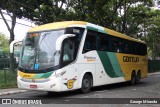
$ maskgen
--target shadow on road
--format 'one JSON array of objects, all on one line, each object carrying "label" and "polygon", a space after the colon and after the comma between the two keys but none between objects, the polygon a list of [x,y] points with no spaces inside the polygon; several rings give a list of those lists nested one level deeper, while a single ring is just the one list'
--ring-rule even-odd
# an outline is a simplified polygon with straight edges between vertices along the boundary
[{"label": "shadow on road", "polygon": [[[139,84],[132,86],[128,83],[130,82],[123,82],[121,83],[110,84],[108,85],[98,86],[91,89],[90,93],[86,93],[86,95],[95,93],[97,91],[114,90],[119,89],[124,89],[132,87],[137,87],[144,86],[148,84],[147,82],[140,82]],[[44,98],[50,99],[48,98],[55,99],[62,98],[71,97],[79,95],[83,95],[82,96],[85,94],[82,94],[81,90],[74,90],[74,91],[58,92],[46,92],[43,94],[39,94],[32,96],[36,98],[41,98],[46,99]]]}]

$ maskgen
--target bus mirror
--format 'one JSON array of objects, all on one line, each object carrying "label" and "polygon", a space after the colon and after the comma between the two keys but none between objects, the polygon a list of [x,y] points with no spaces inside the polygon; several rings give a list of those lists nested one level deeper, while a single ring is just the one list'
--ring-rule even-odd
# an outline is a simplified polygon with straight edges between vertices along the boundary
[{"label": "bus mirror", "polygon": [[13,54],[14,58],[17,64],[19,62],[20,52],[22,44],[22,40],[15,40],[11,42],[10,47],[10,53]]},{"label": "bus mirror", "polygon": [[14,46],[15,48],[18,44],[22,44],[22,40],[15,40],[11,42],[10,45],[10,53],[14,53]]},{"label": "bus mirror", "polygon": [[61,36],[56,40],[56,50],[59,51],[61,49],[62,43],[66,38],[75,37],[75,34],[65,34]]}]

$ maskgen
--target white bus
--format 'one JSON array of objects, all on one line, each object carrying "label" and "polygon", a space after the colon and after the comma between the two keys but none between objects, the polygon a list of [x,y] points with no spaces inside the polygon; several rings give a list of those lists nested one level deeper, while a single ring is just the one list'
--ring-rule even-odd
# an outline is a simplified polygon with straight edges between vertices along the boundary
[{"label": "white bus", "polygon": [[64,22],[59,22],[42,25],[31,29],[27,32],[25,39],[23,41],[18,68],[18,74],[17,81],[18,87],[22,89],[35,90],[40,90],[52,92],[59,92],[78,89],[81,89],[84,94],[90,91],[91,87],[121,82],[127,81],[131,81],[132,84],[135,84],[139,82],[141,78],[145,78],[147,75],[147,45],[143,42],[109,29],[96,25],[87,22],[79,21],[66,21]]}]

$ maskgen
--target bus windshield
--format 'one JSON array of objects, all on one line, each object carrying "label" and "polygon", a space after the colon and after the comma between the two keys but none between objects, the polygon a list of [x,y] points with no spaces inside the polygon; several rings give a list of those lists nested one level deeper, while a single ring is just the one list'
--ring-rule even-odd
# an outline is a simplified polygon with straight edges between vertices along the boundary
[{"label": "bus windshield", "polygon": [[55,30],[53,31],[47,31],[35,33],[28,33],[23,43],[21,54],[21,59],[19,63],[19,67],[30,70],[41,70],[53,67],[58,65],[57,62],[55,64],[55,54],[56,56],[55,44],[58,37],[64,34],[64,30]]}]

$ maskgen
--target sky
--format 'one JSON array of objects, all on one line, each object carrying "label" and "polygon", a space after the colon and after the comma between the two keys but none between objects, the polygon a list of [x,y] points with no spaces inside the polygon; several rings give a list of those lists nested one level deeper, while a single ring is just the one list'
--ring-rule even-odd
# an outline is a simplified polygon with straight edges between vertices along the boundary
[{"label": "sky", "polygon": [[[34,28],[35,25],[29,21],[28,21],[25,19],[21,20],[23,19],[18,19],[17,17],[16,22],[17,22],[14,30],[15,36],[15,40],[22,40],[25,36],[26,32],[31,28],[33,27],[29,27],[29,26],[33,26]],[[7,36],[8,38],[10,35],[5,23],[4,23],[3,19],[1,19],[2,18],[0,14],[0,31],[1,32]],[[9,16],[5,15],[4,15],[6,19],[11,20]],[[10,20],[9,22],[8,20],[9,26],[11,24]],[[22,24],[26,24],[24,25],[20,25]],[[17,24],[20,23],[21,23],[21,24]],[[28,26],[24,26],[27,25],[28,25]]]}]

